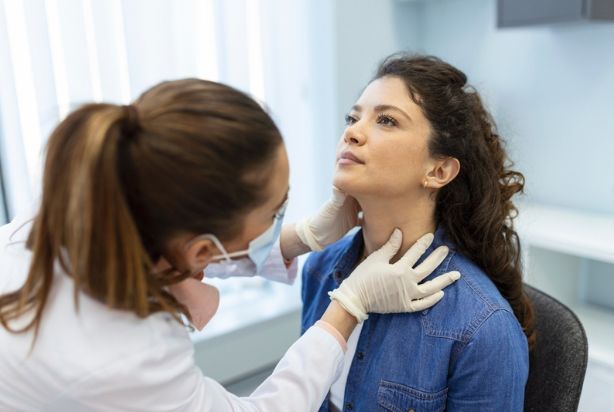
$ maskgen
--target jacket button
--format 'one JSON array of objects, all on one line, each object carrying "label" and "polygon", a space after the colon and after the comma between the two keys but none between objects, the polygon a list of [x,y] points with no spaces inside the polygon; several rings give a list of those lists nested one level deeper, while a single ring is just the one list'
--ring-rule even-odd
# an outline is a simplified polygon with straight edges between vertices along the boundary
[{"label": "jacket button", "polygon": [[334,274],[334,278],[338,281],[340,281],[342,277],[342,272],[340,271],[335,271]]},{"label": "jacket button", "polygon": [[352,409],[353,411],[353,403],[349,402],[351,403],[347,403],[346,405],[346,409],[351,411]]},{"label": "jacket button", "polygon": [[363,360],[364,358],[364,352],[357,352],[356,356],[358,360]]}]

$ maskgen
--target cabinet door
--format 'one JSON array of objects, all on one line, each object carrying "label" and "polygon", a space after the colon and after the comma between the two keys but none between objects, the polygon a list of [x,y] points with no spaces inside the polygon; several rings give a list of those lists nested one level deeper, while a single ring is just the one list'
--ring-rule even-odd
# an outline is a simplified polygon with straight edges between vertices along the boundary
[{"label": "cabinet door", "polygon": [[498,26],[502,27],[519,26],[544,23],[561,22],[565,21],[578,20],[583,17],[583,4],[585,0],[498,0]]}]

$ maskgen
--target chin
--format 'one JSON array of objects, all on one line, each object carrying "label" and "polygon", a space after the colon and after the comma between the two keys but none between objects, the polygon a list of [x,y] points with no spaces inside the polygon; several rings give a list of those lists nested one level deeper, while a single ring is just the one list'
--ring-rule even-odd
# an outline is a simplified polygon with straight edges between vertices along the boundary
[{"label": "chin", "polygon": [[360,183],[347,172],[337,170],[333,177],[333,185],[348,195],[354,197],[369,191],[367,187],[365,187],[364,183]]},{"label": "chin", "polygon": [[383,181],[380,179],[350,173],[344,170],[336,170],[333,176],[333,185],[348,195],[360,200],[362,198],[372,198],[374,196],[383,201],[388,198],[393,198],[409,194],[408,190],[403,188],[396,182]]}]

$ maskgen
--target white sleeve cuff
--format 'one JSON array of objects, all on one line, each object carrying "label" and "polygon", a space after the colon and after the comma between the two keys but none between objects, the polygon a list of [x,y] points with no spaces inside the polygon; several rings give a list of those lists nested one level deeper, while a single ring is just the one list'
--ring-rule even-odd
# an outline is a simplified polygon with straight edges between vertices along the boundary
[{"label": "white sleeve cuff", "polygon": [[288,267],[282,255],[279,240],[277,240],[269,256],[265,262],[259,275],[266,279],[287,284],[293,284],[298,274],[298,259],[294,258]]}]

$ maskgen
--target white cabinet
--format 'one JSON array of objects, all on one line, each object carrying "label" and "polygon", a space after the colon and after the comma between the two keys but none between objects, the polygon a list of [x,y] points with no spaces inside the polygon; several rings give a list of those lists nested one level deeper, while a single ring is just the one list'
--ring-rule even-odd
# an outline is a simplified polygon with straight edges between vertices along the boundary
[{"label": "white cabinet", "polygon": [[584,326],[589,340],[589,359],[614,369],[614,216],[541,205],[524,203],[519,205],[520,212],[516,225],[521,241],[525,266],[526,282],[551,295],[570,307],[578,315]]}]

